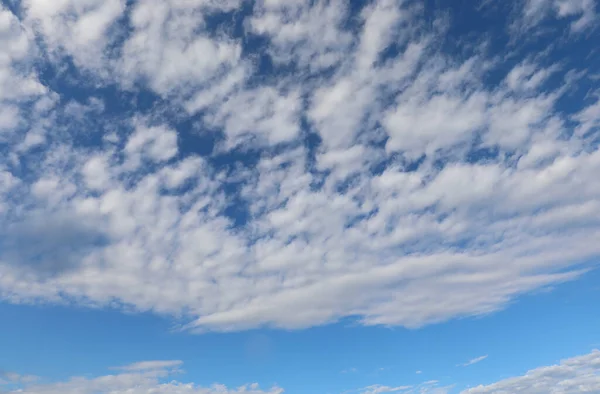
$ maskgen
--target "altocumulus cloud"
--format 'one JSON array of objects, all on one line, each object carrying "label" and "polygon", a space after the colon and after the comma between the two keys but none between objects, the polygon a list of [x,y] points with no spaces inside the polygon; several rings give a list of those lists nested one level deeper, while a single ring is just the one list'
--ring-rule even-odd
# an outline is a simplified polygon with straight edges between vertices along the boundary
[{"label": "altocumulus cloud", "polygon": [[[592,2],[534,1],[516,2],[503,28],[518,37],[507,56],[498,56],[489,37],[455,41],[461,50],[449,50],[453,24],[446,12],[435,13],[411,1],[378,0],[356,5],[342,0],[314,1],[173,0],[169,1],[25,0],[3,4],[0,13],[0,233],[0,298],[9,302],[71,302],[97,306],[108,305],[184,318],[187,329],[227,331],[266,326],[295,329],[330,323],[351,315],[365,325],[397,325],[411,327],[499,310],[520,294],[578,277],[590,267],[581,264],[600,254],[600,173],[598,85],[592,70],[553,55],[553,49],[579,39],[597,20]],[[531,31],[554,20],[566,39],[535,55],[521,48],[536,37]],[[64,386],[108,384],[118,393],[129,379],[140,380],[141,387],[155,384],[156,377],[131,371],[111,378],[72,381]],[[155,392],[211,392],[167,384]]]}]

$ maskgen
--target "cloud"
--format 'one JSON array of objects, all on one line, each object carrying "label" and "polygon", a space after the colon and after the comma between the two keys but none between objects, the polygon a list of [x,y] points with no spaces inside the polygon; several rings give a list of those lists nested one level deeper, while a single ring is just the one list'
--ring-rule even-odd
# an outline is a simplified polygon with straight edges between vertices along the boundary
[{"label": "cloud", "polygon": [[539,394],[543,393],[564,394],[587,392],[596,392],[600,390],[600,351],[595,350],[589,354],[564,360],[556,365],[537,368],[529,371],[522,376],[507,379],[488,385],[483,385],[463,391],[463,394],[506,393],[516,393]]},{"label": "cloud", "polygon": [[[42,384],[37,377],[8,373],[1,375],[10,384],[18,384],[22,388],[7,392],[12,393],[50,394],[57,393],[77,393],[82,394],[98,392],[127,393],[143,393],[148,392],[169,394],[174,393],[206,394],[219,393],[280,394],[284,392],[281,388],[275,387],[267,391],[260,390],[257,384],[253,384],[234,389],[229,389],[221,385],[215,385],[209,388],[203,388],[191,383],[184,383],[172,380],[164,382],[174,370],[182,365],[181,361],[145,361],[118,368],[124,372],[114,375],[109,375],[92,378],[74,377],[64,382]],[[557,365],[537,368],[529,371],[522,376],[510,378],[488,385],[463,390],[460,394],[509,393],[548,393],[565,394],[587,392],[594,392],[600,389],[600,351],[595,350],[588,354],[563,360]],[[397,393],[408,394],[412,393],[443,394],[450,392],[450,387],[441,387],[437,381],[429,381],[415,386],[394,386],[374,385],[358,390],[362,394]]]},{"label": "cloud", "polygon": [[169,378],[174,371],[170,368],[181,365],[181,361],[149,361],[136,363],[122,369],[122,373],[91,378],[83,377],[72,377],[67,381],[51,383],[35,383],[28,379],[17,379],[12,381],[19,384],[19,388],[8,389],[7,393],[34,394],[88,394],[109,392],[116,394],[140,394],[145,393],[168,394],[268,394],[282,394],[284,390],[275,386],[269,390],[261,390],[256,383],[234,388],[229,388],[220,384],[216,384],[211,387],[201,387],[193,383],[183,383]]},{"label": "cloud", "polygon": [[39,377],[32,375],[22,375],[12,372],[8,372],[0,371],[0,386],[4,384],[4,385],[29,384],[33,383],[39,379]]},{"label": "cloud", "polygon": [[488,358],[488,355],[484,355],[470,360],[465,363],[461,364],[458,365],[464,367],[472,365],[480,362]]},{"label": "cloud", "polygon": [[[572,394],[586,392],[597,392],[600,388],[600,351],[595,350],[588,354],[563,360],[559,364],[532,369],[521,376],[508,378],[488,385],[482,385],[460,391],[460,394],[550,394]],[[393,392],[404,394],[414,393],[441,394],[448,394],[454,386],[441,386],[438,381],[433,380],[414,386],[394,386],[374,385],[355,391],[364,394],[371,394]],[[465,366],[473,364],[487,358],[483,356],[464,364]]]},{"label": "cloud", "polygon": [[362,389],[356,390],[361,394],[374,394],[387,393],[410,394],[447,394],[450,392],[451,386],[445,387],[440,387],[437,381],[432,380],[413,386],[396,386],[374,385]]},{"label": "cloud", "polygon": [[[20,17],[3,8],[0,20],[0,85],[2,153],[0,163],[0,246],[13,245],[0,255],[0,297],[10,302],[64,302],[125,308],[181,318],[183,327],[199,332],[241,330],[264,326],[296,330],[352,317],[365,325],[398,325],[412,328],[456,318],[500,311],[524,293],[577,278],[593,266],[584,264],[600,254],[600,186],[595,181],[599,172],[597,83],[585,80],[589,96],[565,100],[567,92],[582,87],[554,47],[533,57],[518,51],[506,60],[489,51],[489,45],[464,45],[459,52],[442,49],[450,21],[425,23],[424,10],[413,2],[374,1],[356,9],[341,1],[258,1],[250,8],[237,1],[186,0],[133,2],[125,7],[118,1],[80,3],[66,0],[55,4],[31,0],[20,2]],[[53,80],[39,77],[41,65],[58,70]],[[89,22],[94,28],[81,37],[75,32]],[[74,69],[61,67],[70,56]]]},{"label": "cloud", "polygon": [[100,70],[105,67],[104,62],[107,58],[113,33],[110,29],[125,11],[126,2],[122,0],[113,0],[105,1],[93,0],[82,3],[76,0],[69,0],[50,3],[43,0],[24,0],[20,3],[25,12],[26,21],[43,39],[49,50],[51,55],[61,58],[63,53],[72,58],[77,65]]},{"label": "cloud", "polygon": [[261,0],[256,2],[254,13],[249,20],[249,26],[252,32],[267,37],[270,41],[268,52],[274,62],[282,64],[294,63],[310,72],[315,72],[338,65],[353,41],[352,35],[341,27],[348,13],[348,6],[345,2],[337,0],[331,1],[318,1],[312,4],[300,0],[286,1]]},{"label": "cloud", "polygon": [[[50,215],[46,212],[42,213],[38,212],[32,214],[21,221],[6,227],[0,233],[2,250],[0,256],[2,260],[24,274],[32,274],[41,278],[56,277],[76,268],[95,249],[105,246],[109,241],[108,237],[101,227],[101,223],[94,223],[94,218],[88,218],[87,222],[82,222],[83,216],[75,216],[62,212]],[[54,193],[53,189],[59,185],[48,179],[47,183],[36,183],[37,189],[41,193]]]},{"label": "cloud", "polygon": [[375,385],[376,386],[371,386],[366,388],[362,393],[365,394],[375,394],[392,392],[405,391],[410,386],[405,386],[391,387],[387,386]]},{"label": "cloud", "polygon": [[164,370],[172,368],[177,368],[183,364],[183,362],[179,360],[169,360],[161,361],[155,360],[157,361],[149,361],[137,362],[126,366],[115,368],[124,371],[132,371],[136,372],[158,370]]},{"label": "cloud", "polygon": [[191,88],[207,85],[211,79],[235,68],[240,59],[241,47],[235,40],[224,37],[211,37],[205,34],[196,34],[205,28],[206,23],[205,17],[214,12],[223,12],[234,9],[239,5],[239,0],[218,2],[209,0],[194,0],[190,1],[172,1],[168,2],[156,1],[137,2],[132,6],[130,18],[132,32],[122,44],[122,54],[116,61],[116,72],[121,75],[121,80],[127,87],[139,82],[146,82],[151,89],[162,95],[169,96],[175,93],[182,94],[191,93]]},{"label": "cloud", "polygon": [[24,103],[29,103],[38,99],[47,93],[46,87],[41,84],[33,68],[33,64],[37,51],[33,42],[33,38],[29,31],[24,27],[16,16],[3,5],[0,5],[0,144],[14,137],[13,131],[19,129],[24,120],[20,105]]},{"label": "cloud", "polygon": [[522,22],[525,26],[530,27],[539,23],[547,17],[553,17],[559,19],[567,18],[571,20],[570,28],[573,33],[580,33],[597,21],[596,5],[593,0],[525,0],[522,15]]}]

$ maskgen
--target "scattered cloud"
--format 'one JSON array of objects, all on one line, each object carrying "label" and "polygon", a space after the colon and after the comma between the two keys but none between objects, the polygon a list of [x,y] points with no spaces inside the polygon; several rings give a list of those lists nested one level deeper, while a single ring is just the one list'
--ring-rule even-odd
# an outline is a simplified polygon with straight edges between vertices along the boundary
[{"label": "scattered cloud", "polygon": [[537,368],[529,371],[522,376],[507,379],[488,385],[483,385],[463,391],[463,394],[506,393],[540,394],[544,393],[561,394],[572,394],[586,392],[592,393],[600,391],[600,351],[595,350],[589,354],[564,360],[556,365]]},{"label": "scattered cloud", "polygon": [[449,394],[452,387],[450,386],[445,387],[439,386],[439,382],[432,380],[413,386],[400,386],[392,387],[394,386],[374,385],[358,390],[359,394],[374,394],[387,393],[410,394]]},{"label": "scattered cloud", "polygon": [[173,380],[170,376],[173,372],[172,367],[181,366],[181,361],[149,361],[141,362],[122,368],[123,372],[118,374],[101,376],[92,378],[82,377],[72,377],[68,381],[52,383],[37,383],[21,379],[14,382],[19,384],[19,388],[9,389],[6,393],[13,394],[93,394],[97,393],[132,394],[152,393],[161,394],[282,394],[283,390],[277,387],[267,390],[261,390],[256,383],[236,388],[229,388],[220,384],[216,384],[210,387],[201,387],[193,383],[184,383]]},{"label": "scattered cloud", "polygon": [[[559,364],[532,369],[521,376],[508,378],[488,385],[482,385],[460,391],[460,394],[559,394],[594,393],[600,391],[600,351],[595,350],[588,354],[563,360]],[[437,381],[433,380],[414,386],[396,386],[374,385],[355,391],[362,394],[372,394],[392,392],[397,392],[401,394],[426,394],[446,394],[456,392],[456,386],[443,386]],[[484,359],[486,357],[480,357],[462,365],[471,365]]]},{"label": "scattered cloud", "polygon": [[567,19],[571,20],[570,27],[572,32],[576,33],[580,33],[589,28],[596,22],[598,17],[594,0],[526,0],[523,7],[521,23],[527,28],[530,29],[547,18]]},{"label": "scattered cloud", "polygon": [[403,391],[405,392],[411,386],[402,386],[394,387],[378,385],[373,385],[375,386],[370,386],[366,388],[361,391],[362,394],[376,394],[383,393],[396,392]]},{"label": "scattered cloud", "polygon": [[[354,316],[362,324],[414,327],[501,310],[521,294],[576,278],[592,267],[584,263],[600,254],[600,195],[597,102],[588,100],[599,87],[586,80],[589,95],[565,109],[563,81],[575,71],[548,51],[533,58],[501,59],[482,44],[476,51],[467,45],[459,55],[439,46],[449,32],[442,20],[425,24],[424,9],[411,1],[374,1],[356,9],[342,1],[258,1],[250,8],[238,1],[60,1],[22,0],[17,15],[3,5],[0,15],[0,220],[0,299],[17,303],[71,303],[132,309],[181,318],[184,328],[195,331],[233,331],[265,326],[297,330]],[[568,4],[554,0],[545,6],[576,24],[591,12],[585,1]]]}]

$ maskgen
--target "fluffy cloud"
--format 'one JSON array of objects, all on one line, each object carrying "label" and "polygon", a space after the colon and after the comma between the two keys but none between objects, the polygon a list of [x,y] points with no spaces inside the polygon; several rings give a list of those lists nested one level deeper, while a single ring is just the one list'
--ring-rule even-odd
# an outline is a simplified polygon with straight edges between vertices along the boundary
[{"label": "fluffy cloud", "polygon": [[39,81],[31,65],[37,51],[33,43],[33,37],[14,14],[0,4],[0,142],[4,142],[8,133],[18,128],[22,121],[21,104],[33,101],[45,94],[47,90]]},{"label": "fluffy cloud", "polygon": [[[600,200],[597,102],[588,95],[568,110],[563,105],[574,71],[549,53],[503,59],[487,52],[485,42],[456,53],[439,46],[448,33],[448,22],[423,23],[423,9],[412,2],[373,1],[357,9],[342,1],[302,2],[258,1],[252,7],[237,1],[186,0],[122,2],[49,3],[23,0],[21,20],[4,8],[0,20],[0,69],[23,84],[1,91],[0,120],[8,132],[0,167],[0,297],[11,302],[77,302],[87,305],[123,307],[181,317],[188,329],[230,331],[267,325],[295,329],[333,322],[352,315],[365,325],[400,325],[411,327],[499,310],[520,294],[574,278],[590,268],[583,263],[600,254]],[[36,75],[36,61],[52,65],[70,55],[81,74],[58,73],[73,90],[44,87]],[[88,23],[95,28],[81,36],[75,31]],[[152,105],[137,106],[142,97]]]},{"label": "fluffy cloud", "polygon": [[[101,376],[93,378],[74,377],[67,381],[54,383],[40,383],[34,384],[31,379],[26,379],[15,374],[7,374],[10,383],[19,384],[19,388],[7,391],[8,393],[31,394],[91,394],[95,393],[134,394],[150,393],[157,394],[277,394],[283,393],[282,389],[275,387],[267,391],[261,390],[257,384],[251,384],[236,388],[228,388],[217,383],[211,387],[201,387],[191,383],[182,383],[174,380],[166,381],[166,379],[179,372],[177,367],[181,365],[181,361],[149,361],[141,362],[119,368],[122,372],[117,374]],[[0,380],[0,391],[2,385]]]},{"label": "fluffy cloud", "polygon": [[223,12],[236,8],[238,1],[227,1],[195,0],[189,1],[174,0],[170,1],[140,1],[133,4],[129,20],[133,30],[122,45],[122,53],[117,63],[117,72],[121,75],[126,86],[141,81],[145,82],[155,91],[163,95],[190,93],[190,88],[206,85],[212,79],[235,66],[239,60],[241,48],[235,40],[224,37],[211,37],[197,32],[204,30],[207,23],[204,16],[211,12]]},{"label": "fluffy cloud", "polygon": [[107,1],[89,0],[82,1],[72,0],[62,0],[50,3],[43,0],[23,0],[22,4],[28,21],[35,31],[39,32],[45,43],[54,55],[58,50],[72,57],[76,64],[97,69],[102,66],[102,60],[107,56],[106,52],[110,50],[108,46],[111,41],[111,27],[125,11],[125,0],[111,0]]},{"label": "fluffy cloud", "polygon": [[256,2],[254,13],[248,21],[252,32],[268,38],[271,44],[267,50],[274,62],[286,64],[295,63],[303,69],[313,72],[337,65],[342,59],[353,40],[352,35],[340,28],[348,14],[348,4],[343,1],[316,1],[314,5],[301,0],[284,1],[276,0],[261,0]]}]

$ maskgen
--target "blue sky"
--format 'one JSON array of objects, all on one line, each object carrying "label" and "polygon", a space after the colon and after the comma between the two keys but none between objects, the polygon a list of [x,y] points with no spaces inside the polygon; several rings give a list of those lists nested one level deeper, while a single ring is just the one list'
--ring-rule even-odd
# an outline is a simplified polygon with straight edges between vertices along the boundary
[{"label": "blue sky", "polygon": [[363,394],[600,393],[600,277],[597,269],[600,252],[600,102],[599,5],[595,0],[446,1],[254,0],[2,0],[0,20],[0,392],[31,394],[211,394],[352,393]]}]

